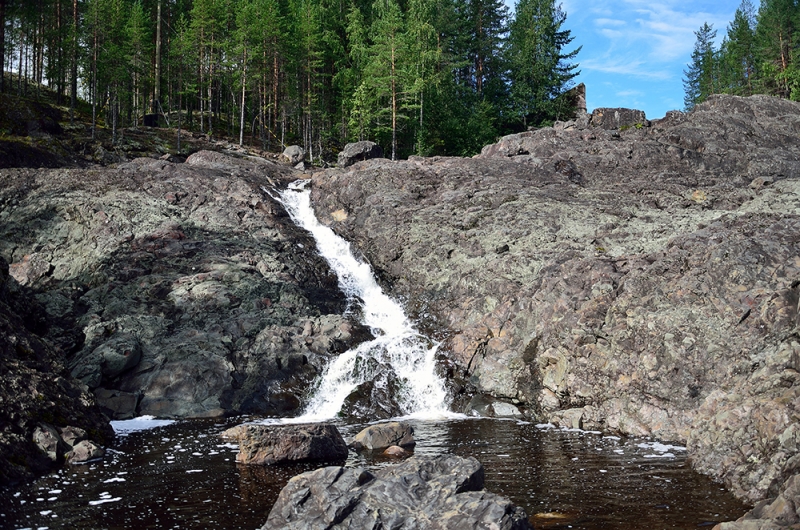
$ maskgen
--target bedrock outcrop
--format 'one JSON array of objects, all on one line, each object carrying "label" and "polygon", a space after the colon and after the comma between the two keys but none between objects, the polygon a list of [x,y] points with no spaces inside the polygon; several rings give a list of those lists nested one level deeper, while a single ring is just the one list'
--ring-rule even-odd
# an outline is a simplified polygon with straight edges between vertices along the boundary
[{"label": "bedrock outcrop", "polygon": [[655,437],[687,443],[694,467],[721,480],[737,495],[751,501],[777,495],[786,479],[799,471],[800,339],[797,328],[800,287],[800,104],[766,97],[711,97],[690,113],[670,112],[666,118],[619,130],[592,127],[588,119],[506,137],[473,158],[414,158],[401,162],[372,160],[314,175],[312,197],[319,217],[360,249],[395,295],[404,298],[423,325],[444,330],[445,369],[462,383],[453,387],[457,406],[464,406],[471,392],[516,405],[533,418],[565,425]]},{"label": "bedrock outcrop", "polygon": [[9,274],[36,297],[49,323],[44,338],[63,352],[67,372],[93,392],[109,417],[122,418],[145,414],[167,417],[205,417],[236,413],[258,413],[281,416],[295,414],[309,383],[331,356],[370,336],[368,330],[343,315],[345,304],[335,276],[317,253],[311,237],[294,225],[272,192],[301,174],[265,160],[239,158],[202,150],[181,163],[144,158],[110,168],[42,170],[10,169],[0,170],[0,255],[10,263]]},{"label": "bedrock outcrop", "polygon": [[0,488],[45,472],[69,460],[73,461],[81,457],[72,451],[75,444],[106,444],[113,436],[112,429],[90,393],[70,377],[62,352],[44,339],[48,326],[45,310],[29,291],[22,287],[9,276],[9,267],[5,260],[0,257]]}]

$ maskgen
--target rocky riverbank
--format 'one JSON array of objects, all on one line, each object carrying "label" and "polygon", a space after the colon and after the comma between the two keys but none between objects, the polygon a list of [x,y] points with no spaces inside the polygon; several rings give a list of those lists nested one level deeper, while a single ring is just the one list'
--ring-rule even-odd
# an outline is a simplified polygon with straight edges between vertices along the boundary
[{"label": "rocky riverbank", "polygon": [[[689,114],[671,113],[662,120],[596,127],[586,119],[504,138],[473,159],[440,158],[403,161],[371,160],[314,175],[313,200],[320,218],[361,249],[393,292],[446,336],[451,375],[461,380],[459,408],[481,408],[480,401],[500,400],[509,414],[517,407],[530,416],[568,426],[647,435],[687,443],[696,469],[722,480],[740,497],[752,501],[778,494],[788,478],[800,471],[798,413],[800,406],[800,340],[797,329],[800,276],[800,104],[758,96],[749,98],[713,97]],[[472,390],[483,396],[469,404]]]}]

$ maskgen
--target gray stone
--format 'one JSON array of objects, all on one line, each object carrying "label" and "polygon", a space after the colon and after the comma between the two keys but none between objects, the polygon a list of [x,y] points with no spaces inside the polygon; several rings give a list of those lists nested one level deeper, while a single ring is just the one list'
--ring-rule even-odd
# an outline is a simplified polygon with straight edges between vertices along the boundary
[{"label": "gray stone", "polygon": [[104,388],[96,388],[94,392],[98,405],[108,410],[110,417],[115,420],[123,420],[133,418],[137,416],[137,406],[139,399],[138,393],[126,392],[118,390],[112,390]]},{"label": "gray stone", "polygon": [[123,335],[113,337],[94,350],[93,355],[100,357],[102,375],[107,378],[111,379],[138,365],[141,358],[141,347],[138,340],[135,336]]},{"label": "gray stone", "polygon": [[68,426],[60,430],[60,436],[63,441],[67,446],[72,447],[81,442],[87,439],[87,434],[85,430],[81,428],[72,426]]},{"label": "gray stone", "polygon": [[87,439],[76,444],[66,455],[66,460],[71,464],[79,464],[87,462],[94,459],[101,458],[105,455],[105,450]]},{"label": "gray stone", "polygon": [[372,425],[359,432],[351,441],[350,446],[357,450],[365,449],[370,450],[382,450],[395,445],[403,447],[410,447],[415,445],[413,426],[404,422],[389,422]]},{"label": "gray stone", "polygon": [[300,146],[296,145],[292,145],[286,147],[281,155],[281,159],[286,162],[290,165],[294,167],[303,162],[305,155],[305,150]]},{"label": "gray stone", "polygon": [[55,463],[61,461],[61,455],[65,446],[54,426],[41,422],[33,432],[33,441],[40,451],[46,455],[49,460]]},{"label": "gray stone", "polygon": [[621,108],[595,108],[591,114],[591,126],[598,127],[607,130],[635,127],[640,127],[648,125],[644,112],[640,110]]},{"label": "gray stone", "polygon": [[327,467],[296,476],[283,488],[262,530],[324,528],[346,528],[364,530],[375,530],[383,528],[419,528],[443,530],[458,530],[476,528],[492,528],[500,530],[526,530],[532,528],[524,511],[503,497],[483,491],[484,473],[481,464],[473,457],[465,458],[452,455],[433,457],[413,457],[399,464],[372,471],[359,468]]},{"label": "gray stone", "polygon": [[360,141],[346,144],[343,150],[338,154],[337,163],[339,167],[347,167],[361,161],[376,158],[381,158],[384,156],[383,149],[376,143],[369,141]]},{"label": "gray stone", "polygon": [[236,463],[255,465],[269,465],[284,462],[317,461],[336,461],[346,459],[348,452],[347,446],[337,428],[332,424],[321,424],[249,425],[239,439],[239,451],[236,457]]}]

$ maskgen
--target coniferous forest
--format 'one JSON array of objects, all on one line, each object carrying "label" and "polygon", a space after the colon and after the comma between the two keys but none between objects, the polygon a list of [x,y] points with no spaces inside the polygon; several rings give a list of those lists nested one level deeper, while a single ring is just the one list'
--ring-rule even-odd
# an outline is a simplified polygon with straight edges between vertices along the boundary
[{"label": "coniferous forest", "polygon": [[761,0],[758,10],[750,0],[742,0],[719,46],[715,45],[717,30],[707,23],[695,32],[696,41],[688,68],[684,71],[685,107],[689,110],[712,94],[723,93],[744,96],[756,94],[767,94],[800,101],[800,2],[796,0]]},{"label": "coniferous forest", "polygon": [[578,71],[570,32],[561,28],[567,16],[553,0],[518,0],[514,16],[500,0],[0,0],[0,53],[4,75],[0,77],[0,90],[35,97],[39,85],[55,91],[58,103],[73,110],[79,100],[91,106],[93,121],[113,131],[152,123],[157,114],[159,125],[193,130],[213,136],[226,136],[273,152],[288,144],[300,144],[315,163],[330,159],[345,143],[365,139],[377,141],[392,158],[420,155],[470,155],[502,134],[568,117],[571,112],[565,93]]}]

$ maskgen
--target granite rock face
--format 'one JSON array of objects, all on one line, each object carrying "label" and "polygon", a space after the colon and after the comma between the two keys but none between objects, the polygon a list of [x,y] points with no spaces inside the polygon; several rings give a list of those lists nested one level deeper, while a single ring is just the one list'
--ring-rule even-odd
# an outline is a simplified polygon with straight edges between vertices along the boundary
[{"label": "granite rock face", "polygon": [[476,528],[495,528],[499,530],[526,530],[532,528],[523,510],[501,496],[483,491],[484,473],[481,465],[474,457],[462,458],[451,454],[434,457],[413,457],[399,464],[386,467],[374,472],[359,468],[328,467],[301,474],[291,479],[281,492],[262,530],[324,528],[335,528],[364,530],[390,528],[422,528],[434,530],[456,530]]},{"label": "granite rock face", "polygon": [[342,313],[346,304],[334,274],[317,254],[313,240],[291,222],[272,191],[296,179],[298,174],[283,166],[260,159],[237,158],[216,152],[200,151],[181,163],[143,158],[111,168],[46,170],[13,169],[0,171],[0,254],[10,262],[10,274],[34,294],[47,324],[46,338],[64,351],[69,372],[94,392],[108,414],[119,419],[147,413],[161,417],[205,417],[250,412],[281,416],[295,413],[309,384],[330,357],[371,336],[367,330]]},{"label": "granite rock face", "polygon": [[64,359],[64,353],[43,337],[50,331],[46,312],[27,289],[19,285],[10,275],[6,261],[0,257],[0,488],[48,471],[64,462],[64,453],[71,449],[71,445],[90,437],[96,444],[103,445],[113,438],[113,431],[90,393],[70,377]]},{"label": "granite rock face", "polygon": [[559,424],[657,437],[687,444],[695,467],[721,480],[739,496],[752,501],[777,495],[785,481],[800,469],[797,432],[800,409],[800,341],[798,333],[800,273],[800,104],[771,97],[713,97],[688,114],[673,112],[663,119],[617,131],[575,122],[503,138],[473,159],[446,158],[367,161],[347,170],[330,170],[314,175],[312,197],[319,217],[360,249],[376,269],[384,284],[433,330],[444,330],[442,369],[451,376],[456,406],[467,411],[474,394],[487,396],[489,402],[514,405],[530,417]]}]

